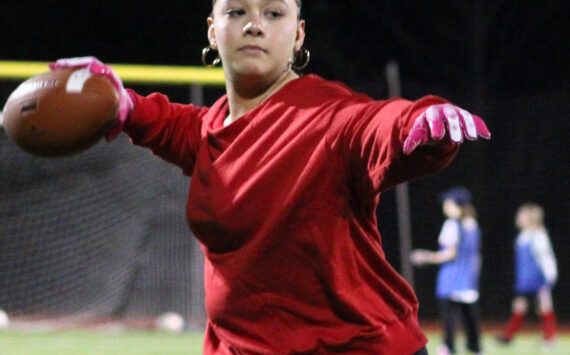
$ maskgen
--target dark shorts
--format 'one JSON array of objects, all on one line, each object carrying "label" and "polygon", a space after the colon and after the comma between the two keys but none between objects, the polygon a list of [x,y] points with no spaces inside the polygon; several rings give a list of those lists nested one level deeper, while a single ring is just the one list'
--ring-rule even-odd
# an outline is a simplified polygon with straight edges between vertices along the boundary
[{"label": "dark shorts", "polygon": [[428,355],[428,352],[426,347],[423,347],[423,348],[414,353],[413,355]]}]

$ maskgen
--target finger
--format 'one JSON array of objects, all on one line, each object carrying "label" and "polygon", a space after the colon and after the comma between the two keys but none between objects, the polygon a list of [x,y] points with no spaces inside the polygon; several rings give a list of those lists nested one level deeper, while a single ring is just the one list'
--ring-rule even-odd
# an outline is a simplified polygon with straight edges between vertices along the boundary
[{"label": "finger", "polygon": [[421,144],[422,140],[419,133],[417,132],[413,132],[408,136],[404,143],[403,150],[404,154],[408,155],[413,151]]},{"label": "finger", "polygon": [[480,117],[476,115],[472,115],[472,116],[477,133],[479,136],[485,139],[490,139],[491,137],[491,133],[484,122]]},{"label": "finger", "polygon": [[69,68],[67,69],[88,67],[91,63],[96,62],[100,63],[98,59],[92,56],[86,56],[84,57],[78,57],[58,59],[56,62],[49,64],[50,69],[62,69]]},{"label": "finger", "polygon": [[459,108],[459,114],[460,122],[463,128],[463,132],[466,138],[470,140],[476,140],[477,138],[477,130],[474,123],[473,117],[469,111]]},{"label": "finger", "polygon": [[445,128],[440,110],[441,105],[432,105],[425,111],[426,119],[429,126],[429,130],[430,136],[434,139],[439,140],[443,138],[445,134]]},{"label": "finger", "polygon": [[408,136],[404,142],[403,149],[404,154],[408,155],[414,150],[421,144],[427,142],[429,137],[429,128],[426,122],[425,113],[422,113],[415,121],[412,127]]},{"label": "finger", "polygon": [[456,109],[453,105],[445,105],[442,110],[449,130],[449,135],[452,141],[460,144],[463,140],[463,135],[460,127],[459,116]]},{"label": "finger", "polygon": [[104,64],[97,60],[89,64],[89,69],[91,73],[104,76],[111,81],[114,86],[117,90],[121,90],[123,86],[122,82],[119,78],[114,72],[110,66]]},{"label": "finger", "polygon": [[88,67],[89,67],[91,73],[101,75],[106,75],[109,71],[109,67],[100,62],[91,62]]}]

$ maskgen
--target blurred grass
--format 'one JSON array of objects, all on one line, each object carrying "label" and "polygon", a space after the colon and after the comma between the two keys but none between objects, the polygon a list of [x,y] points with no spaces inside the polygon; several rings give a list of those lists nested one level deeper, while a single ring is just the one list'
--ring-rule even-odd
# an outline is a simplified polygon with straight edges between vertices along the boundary
[{"label": "blurred grass", "polygon": [[146,331],[130,331],[113,333],[97,331],[64,331],[42,332],[18,332],[9,331],[0,333],[0,355],[131,355],[188,355],[201,354],[203,334],[199,333],[184,333],[180,334]]},{"label": "blurred grass", "polygon": [[[131,331],[114,333],[97,331],[65,331],[43,332],[25,332],[5,331],[0,333],[0,355],[166,355],[196,355],[201,354],[203,334],[199,333],[192,333],[174,334],[157,332]],[[484,334],[483,343],[484,354],[491,355],[515,354],[519,355],[532,354],[566,355],[570,354],[570,335],[560,335],[552,348],[541,348],[541,338],[539,333],[526,333],[519,335],[508,347],[496,343],[493,334]],[[431,355],[436,355],[436,349],[440,342],[440,335],[436,333],[428,333],[429,340],[428,349]],[[457,339],[458,354],[469,354],[464,349],[464,338],[460,335]]]},{"label": "blurred grass", "polygon": [[[518,334],[511,343],[507,345],[498,343],[495,338],[495,333],[488,332],[483,335],[482,353],[486,355],[539,355],[543,354],[554,355],[570,355],[570,335],[566,334],[559,334],[555,344],[546,348],[542,342],[542,338],[539,332],[534,333],[528,332]],[[429,339],[428,350],[430,355],[437,355],[436,349],[442,342],[441,334],[431,332],[427,334]],[[465,349],[465,339],[463,335],[459,335],[456,340],[456,347],[457,355],[464,354],[472,354]]]}]

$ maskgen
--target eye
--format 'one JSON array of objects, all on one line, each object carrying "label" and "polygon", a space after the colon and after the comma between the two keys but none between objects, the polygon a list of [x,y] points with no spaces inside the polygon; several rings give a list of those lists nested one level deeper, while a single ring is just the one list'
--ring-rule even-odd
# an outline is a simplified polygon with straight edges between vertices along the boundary
[{"label": "eye", "polygon": [[269,17],[270,18],[279,18],[283,16],[283,14],[281,11],[277,10],[269,10],[265,11],[265,16]]},{"label": "eye", "polygon": [[226,14],[230,17],[237,17],[241,16],[245,14],[245,10],[241,9],[230,9],[226,11]]}]

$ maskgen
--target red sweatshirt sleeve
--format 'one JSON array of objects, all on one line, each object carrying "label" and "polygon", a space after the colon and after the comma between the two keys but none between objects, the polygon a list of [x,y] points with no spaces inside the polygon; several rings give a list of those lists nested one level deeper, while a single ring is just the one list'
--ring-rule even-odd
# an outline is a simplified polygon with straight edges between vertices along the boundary
[{"label": "red sweatshirt sleeve", "polygon": [[371,189],[376,193],[389,189],[402,182],[412,180],[437,171],[448,165],[457,153],[459,146],[448,139],[444,139],[433,146],[425,146],[419,147],[410,155],[404,155],[402,147],[416,118],[431,105],[444,103],[447,101],[435,96],[427,96],[416,101],[410,101],[402,99],[394,99],[383,101],[370,101],[349,105],[344,109],[343,118],[334,124],[342,126],[338,131],[337,149],[341,149],[341,155],[344,159],[348,177],[359,187]]},{"label": "red sweatshirt sleeve", "polygon": [[181,167],[186,175],[191,175],[201,139],[201,131],[202,119],[209,108],[175,103],[171,103],[165,95],[154,93],[146,97],[136,94],[133,90],[128,90],[135,101],[134,109],[125,125],[124,130],[130,137],[134,144],[150,148],[152,152],[165,160]]}]

